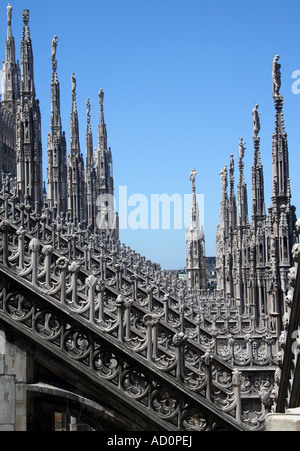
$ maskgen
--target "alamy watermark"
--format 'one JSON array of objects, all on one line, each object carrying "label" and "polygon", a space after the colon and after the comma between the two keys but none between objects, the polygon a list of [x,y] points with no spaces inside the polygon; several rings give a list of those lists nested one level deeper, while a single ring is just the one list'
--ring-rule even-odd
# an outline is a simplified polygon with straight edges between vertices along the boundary
[{"label": "alamy watermark", "polygon": [[[117,210],[119,217],[119,230],[182,230],[190,227],[191,221],[191,205],[193,201],[193,195],[176,193],[172,194],[152,194],[148,196],[141,193],[136,193],[129,196],[127,186],[120,186],[117,198],[113,195],[105,194],[98,197],[97,204],[99,211],[97,218],[97,225],[100,229],[108,227],[114,229],[116,217],[115,213]],[[204,194],[197,194],[196,199],[199,211],[199,228],[204,227]]]},{"label": "alamy watermark", "polygon": [[300,92],[300,70],[294,70],[292,74],[292,79],[296,79],[295,80],[292,84],[292,90],[293,94],[298,95]]}]

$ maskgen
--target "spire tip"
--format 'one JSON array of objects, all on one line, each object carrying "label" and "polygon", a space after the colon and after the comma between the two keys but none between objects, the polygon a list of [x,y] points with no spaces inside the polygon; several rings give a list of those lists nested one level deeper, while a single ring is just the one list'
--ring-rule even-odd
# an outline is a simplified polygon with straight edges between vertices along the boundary
[{"label": "spire tip", "polygon": [[7,21],[8,25],[11,25],[12,15],[12,7],[9,3],[7,6]]},{"label": "spire tip", "polygon": [[23,10],[23,19],[24,25],[28,25],[29,21],[29,12],[30,14],[29,10],[25,9],[27,10]]},{"label": "spire tip", "polygon": [[104,97],[104,92],[101,88],[100,90],[99,93],[99,102],[101,106],[103,105]]}]

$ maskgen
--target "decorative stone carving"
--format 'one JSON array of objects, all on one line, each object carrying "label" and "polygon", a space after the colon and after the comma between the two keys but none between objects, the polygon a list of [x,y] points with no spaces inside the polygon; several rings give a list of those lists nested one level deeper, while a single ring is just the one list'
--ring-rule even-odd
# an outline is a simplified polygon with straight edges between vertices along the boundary
[{"label": "decorative stone carving", "polygon": [[253,138],[257,138],[260,131],[260,117],[261,113],[258,112],[258,108],[259,106],[260,105],[256,104],[252,112],[253,128]]},{"label": "decorative stone carving", "polygon": [[58,37],[55,35],[52,41],[52,52],[51,59],[53,63],[56,59],[56,54],[58,42]]},{"label": "decorative stone carving", "polygon": [[281,66],[278,62],[279,58],[280,58],[279,55],[275,55],[274,60],[273,58],[272,68],[273,88],[273,97],[278,96],[281,86]]}]

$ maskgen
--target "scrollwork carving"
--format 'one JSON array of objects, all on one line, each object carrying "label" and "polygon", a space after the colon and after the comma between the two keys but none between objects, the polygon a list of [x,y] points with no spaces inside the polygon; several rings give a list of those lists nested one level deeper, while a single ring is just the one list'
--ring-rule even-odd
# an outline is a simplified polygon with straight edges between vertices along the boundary
[{"label": "scrollwork carving", "polygon": [[6,310],[13,319],[17,321],[26,323],[29,320],[31,320],[33,314],[34,308],[31,300],[19,293],[11,293],[6,297],[5,304]]},{"label": "scrollwork carving", "polygon": [[183,429],[187,431],[193,432],[200,431],[204,431],[208,430],[209,424],[209,423],[207,419],[202,412],[195,408],[191,408],[186,410],[183,415],[182,420]]},{"label": "scrollwork carving", "polygon": [[178,411],[178,407],[179,403],[174,393],[172,393],[169,389],[165,388],[160,389],[155,391],[152,395],[152,405],[151,403],[153,409],[160,417],[165,418],[173,418],[177,415]]},{"label": "scrollwork carving", "polygon": [[79,360],[84,360],[89,355],[90,351],[90,340],[88,336],[79,331],[71,329],[65,333],[64,340],[64,348],[68,355],[74,359]]},{"label": "scrollwork carving", "polygon": [[109,380],[115,378],[119,374],[120,368],[119,358],[110,350],[107,348],[101,348],[95,352],[93,356],[93,367],[99,376]]},{"label": "scrollwork carving", "polygon": [[122,387],[125,393],[130,397],[136,399],[140,399],[144,398],[147,394],[150,388],[150,384],[148,380],[144,374],[140,370],[132,369],[128,369],[123,373],[121,377],[122,383]]},{"label": "scrollwork carving", "polygon": [[43,339],[50,341],[54,341],[61,336],[62,330],[63,330],[60,318],[56,315],[51,314],[53,313],[42,311],[44,312],[39,312],[35,315],[34,324],[36,332],[43,337]]}]

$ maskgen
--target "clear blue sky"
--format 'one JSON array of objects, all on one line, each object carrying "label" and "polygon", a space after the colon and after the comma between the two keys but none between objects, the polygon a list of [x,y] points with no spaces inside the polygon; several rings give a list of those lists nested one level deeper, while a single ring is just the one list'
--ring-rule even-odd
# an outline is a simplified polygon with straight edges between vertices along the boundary
[{"label": "clear blue sky", "polygon": [[[239,138],[243,137],[246,143],[245,170],[251,216],[251,167],[253,160],[252,121],[251,114],[254,104],[258,102],[261,115],[261,149],[265,180],[266,205],[271,204],[271,165],[272,135],[274,128],[274,109],[272,95],[271,63],[275,54],[279,53],[282,66],[282,92],[285,101],[284,112],[290,155],[290,173],[293,201],[299,216],[300,200],[299,156],[300,138],[300,96],[292,93],[292,73],[300,68],[299,1],[257,0],[250,1],[220,0],[210,2],[198,0],[100,0],[87,2],[80,0],[41,1],[33,0],[10,0],[13,10],[13,31],[16,41],[17,55],[19,59],[22,30],[22,9],[30,9],[30,23],[34,54],[36,91],[41,104],[44,165],[50,120],[51,44],[54,35],[58,36],[58,74],[61,87],[62,123],[69,143],[69,125],[71,106],[71,72],[77,76],[77,101],[79,114],[82,151],[85,155],[86,99],[90,97],[94,142],[96,147],[99,114],[98,93],[101,87],[105,93],[105,116],[108,132],[108,140],[113,154],[115,187],[118,194],[119,186],[127,186],[128,196],[139,192],[150,199],[151,194],[188,194],[191,190],[189,175],[194,166],[198,171],[196,182],[198,192],[205,195],[204,219],[207,256],[215,255],[215,239],[221,193],[219,171],[227,163],[232,152],[236,161],[236,183],[238,178],[237,163]],[[186,255],[185,230],[121,230],[120,240],[166,269],[184,268]],[[0,42],[4,59],[6,27],[6,1],[2,1],[0,13]]]}]

